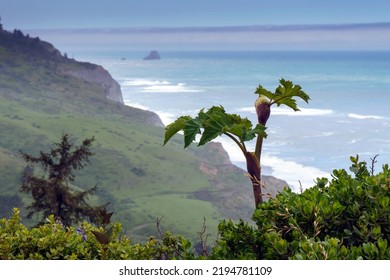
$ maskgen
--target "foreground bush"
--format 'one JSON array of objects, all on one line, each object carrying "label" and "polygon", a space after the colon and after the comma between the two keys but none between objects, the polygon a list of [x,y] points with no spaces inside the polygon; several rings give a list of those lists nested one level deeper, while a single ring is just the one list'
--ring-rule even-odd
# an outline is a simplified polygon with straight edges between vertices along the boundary
[{"label": "foreground bush", "polygon": [[390,250],[389,246],[390,236],[390,171],[388,165],[384,165],[382,172],[373,176],[373,170],[369,171],[365,162],[359,162],[357,157],[351,157],[353,165],[350,169],[355,175],[350,175],[343,169],[334,171],[330,183],[326,178],[318,179],[315,186],[298,195],[287,189],[268,202],[260,205],[254,213],[253,218],[258,227],[256,228],[244,222],[234,223],[230,221],[225,221],[220,224],[219,229],[221,237],[213,252],[212,258],[219,259],[390,259]]},{"label": "foreground bush", "polygon": [[[208,256],[209,259],[340,259],[390,259],[390,170],[388,165],[384,165],[382,171],[374,176],[373,168],[369,171],[365,162],[359,162],[357,157],[352,159],[351,175],[343,169],[333,171],[331,182],[327,178],[318,179],[315,186],[299,194],[286,189],[274,198],[258,206],[253,215],[253,219],[257,227],[244,222],[222,221],[219,226],[219,237]],[[0,220],[0,259],[85,259],[89,260],[100,259],[205,259],[206,257],[196,255],[190,242],[184,238],[167,233],[159,238],[150,237],[145,244],[132,244],[129,238],[121,234],[121,224],[117,224],[95,228],[90,223],[83,223],[79,228],[65,227],[51,216],[47,219],[47,223],[36,228],[28,229],[21,222],[18,209],[14,209],[12,218]]]},{"label": "foreground bush", "polygon": [[121,235],[121,227],[120,223],[113,225],[109,240],[106,242],[97,239],[93,232],[100,232],[104,235],[107,235],[102,228],[94,228],[88,223],[83,223],[79,228],[69,227],[65,227],[60,223],[56,222],[52,215],[47,219],[47,223],[36,228],[28,229],[21,223],[20,214],[18,209],[14,209],[14,215],[9,219],[4,219],[0,220],[0,260],[31,259],[41,260],[50,259],[96,260],[109,259],[113,260],[130,259],[139,259],[143,260],[154,259],[190,259],[194,257],[191,250],[191,243],[180,236],[174,236],[167,232],[160,240],[152,237],[144,244],[131,244],[130,239],[124,235]]}]

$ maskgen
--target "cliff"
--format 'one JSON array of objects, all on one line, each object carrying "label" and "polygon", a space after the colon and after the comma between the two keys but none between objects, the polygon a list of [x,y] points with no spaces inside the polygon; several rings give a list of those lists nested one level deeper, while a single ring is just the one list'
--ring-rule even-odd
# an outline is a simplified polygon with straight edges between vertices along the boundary
[{"label": "cliff", "polygon": [[20,80],[27,82],[24,84],[13,84],[13,87],[19,87],[18,91],[25,92],[36,89],[50,91],[57,91],[63,87],[64,82],[67,82],[66,91],[76,91],[80,86],[80,81],[70,80],[66,77],[69,75],[77,79],[86,81],[98,87],[103,94],[99,96],[123,104],[123,98],[120,86],[103,67],[95,64],[79,62],[73,59],[68,58],[66,54],[62,55],[60,51],[54,47],[51,43],[25,35],[19,29],[11,33],[1,29],[0,34],[0,43],[1,51],[0,56],[2,59],[0,67],[4,78],[2,82],[6,80],[12,80],[15,73],[18,73]]},{"label": "cliff", "polygon": [[121,89],[119,84],[112,77],[109,72],[99,65],[89,64],[88,67],[81,67],[78,69],[71,70],[64,72],[70,75],[79,79],[83,79],[89,82],[97,84],[103,88],[107,99],[118,102],[124,104]]},{"label": "cliff", "polygon": [[[26,103],[35,101],[33,106],[49,111],[76,113],[82,113],[90,116],[96,114],[96,107],[108,111],[115,110],[125,116],[140,123],[161,127],[164,125],[158,115],[153,112],[146,111],[124,105],[120,86],[102,66],[86,62],[81,62],[68,58],[66,54],[63,54],[49,42],[43,41],[38,37],[32,38],[18,30],[11,32],[0,30],[0,94],[10,99]],[[116,105],[114,110],[112,104],[112,100]]]}]

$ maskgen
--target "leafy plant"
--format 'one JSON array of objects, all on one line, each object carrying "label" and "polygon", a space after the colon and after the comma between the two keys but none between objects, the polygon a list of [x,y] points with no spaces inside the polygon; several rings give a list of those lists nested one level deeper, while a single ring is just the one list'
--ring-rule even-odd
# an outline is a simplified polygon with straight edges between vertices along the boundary
[{"label": "leafy plant", "polygon": [[[129,238],[122,234],[121,224],[117,223],[109,226],[111,213],[102,211],[101,225],[98,229],[85,221],[77,228],[71,226],[67,227],[55,219],[54,215],[49,216],[41,226],[30,229],[26,228],[21,222],[19,210],[15,208],[12,218],[0,220],[0,259],[143,259],[274,259],[306,259],[310,260],[321,259],[347,260],[366,259],[390,259],[390,167],[384,164],[381,172],[375,175],[369,173],[365,162],[360,162],[357,157],[351,157],[353,174],[349,174],[345,169],[334,170],[331,181],[325,178],[318,178],[315,186],[299,194],[286,189],[274,198],[260,205],[254,212],[253,219],[259,227],[255,227],[247,222],[222,221],[219,226],[219,237],[209,256],[197,256],[190,242],[182,236],[176,236],[168,232],[164,234],[160,233],[160,238],[151,237],[143,244],[132,244]],[[105,237],[99,241],[97,233],[101,233]]]},{"label": "leafy plant", "polygon": [[357,157],[351,157],[353,176],[343,169],[334,170],[331,181],[325,178],[317,179],[316,185],[299,194],[286,189],[274,198],[260,205],[253,214],[253,219],[258,227],[242,222],[223,221],[219,226],[220,238],[213,250],[212,258],[221,259],[390,259],[390,170],[388,165],[383,165],[382,172],[372,176],[365,162],[360,162]]},{"label": "leafy plant", "polygon": [[[261,155],[263,139],[267,137],[265,125],[271,113],[271,106],[276,104],[277,106],[286,105],[295,111],[299,110],[295,98],[298,97],[308,102],[309,96],[303,91],[299,85],[294,85],[292,82],[281,79],[280,84],[273,93],[263,88],[260,84],[255,93],[259,95],[255,103],[255,107],[258,118],[258,123],[254,126],[251,121],[238,115],[226,113],[222,106],[214,106],[206,111],[202,109],[195,118],[188,116],[182,116],[166,127],[165,131],[164,146],[177,132],[184,131],[184,149],[195,141],[198,134],[201,135],[198,146],[204,145],[219,136],[224,135],[231,139],[240,149],[245,157],[247,165],[247,171],[252,183],[256,208],[263,200],[261,180]],[[248,151],[245,143],[252,140],[257,137],[256,147],[254,152]]]},{"label": "leafy plant", "polygon": [[104,259],[115,260],[137,259],[142,260],[165,259],[193,259],[195,256],[191,247],[191,243],[182,236],[177,236],[167,232],[159,239],[151,237],[144,243],[132,243],[129,238],[122,233],[122,227],[120,223],[111,224],[111,234],[108,242],[103,244],[95,238],[94,232],[103,232],[103,228],[97,228],[86,222],[84,222],[77,228],[71,226],[67,227],[57,221],[53,215],[48,216],[43,225],[29,229],[22,224],[19,210],[15,208],[12,216],[8,219],[4,218],[0,220],[0,260],[26,260],[30,259],[39,260],[52,260],[56,259],[65,260],[100,260]]}]

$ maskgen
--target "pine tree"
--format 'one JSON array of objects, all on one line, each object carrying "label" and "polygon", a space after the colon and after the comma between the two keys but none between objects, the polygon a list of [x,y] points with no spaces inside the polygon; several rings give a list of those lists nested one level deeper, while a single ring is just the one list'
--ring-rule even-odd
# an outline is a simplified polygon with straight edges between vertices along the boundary
[{"label": "pine tree", "polygon": [[[93,194],[96,190],[96,186],[86,191],[76,191],[69,186],[69,183],[74,181],[75,178],[74,171],[82,169],[89,161],[89,157],[93,155],[91,148],[94,138],[88,138],[84,140],[80,146],[76,146],[70,140],[68,134],[63,134],[60,143],[54,143],[52,149],[47,153],[41,151],[39,157],[34,157],[21,151],[23,157],[26,162],[32,164],[26,167],[22,176],[22,185],[20,191],[26,193],[31,193],[33,201],[27,208],[29,212],[27,216],[29,218],[38,213],[42,214],[42,224],[48,216],[52,214],[66,226],[70,225],[88,217],[91,222],[96,223],[99,215],[99,211],[105,209],[106,205],[95,207],[91,207],[87,202],[88,196]],[[32,166],[38,166],[41,172],[37,172]],[[33,175],[37,173],[40,175]]]}]

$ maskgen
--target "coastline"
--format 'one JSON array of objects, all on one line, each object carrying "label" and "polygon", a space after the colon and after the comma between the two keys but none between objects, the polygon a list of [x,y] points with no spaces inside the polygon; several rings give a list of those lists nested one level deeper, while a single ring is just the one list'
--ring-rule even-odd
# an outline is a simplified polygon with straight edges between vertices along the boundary
[{"label": "coastline", "polygon": [[[290,188],[295,192],[299,192],[301,187],[304,189],[312,187],[315,183],[315,179],[319,177],[325,177],[329,178],[330,174],[311,166],[305,166],[299,163],[289,160],[267,154],[265,154],[262,159],[264,165],[262,171],[264,175],[272,176],[279,179],[284,180],[288,183]],[[246,165],[245,160],[240,149],[233,143],[232,143],[223,137],[218,137],[214,142],[221,143],[226,152],[227,152],[232,163],[245,171]],[[164,125],[168,125],[176,119],[175,115],[171,113],[161,112],[155,112],[160,118]],[[150,110],[149,108],[139,103],[132,103],[125,100],[125,105],[145,110]]]},{"label": "coastline", "polygon": [[[390,134],[390,116],[388,112],[390,82],[387,69],[389,52],[358,52],[354,53],[336,52],[293,52],[287,53],[268,52],[248,53],[244,52],[224,53],[209,52],[175,53],[164,53],[164,60],[145,63],[141,59],[129,58],[125,61],[113,58],[104,58],[103,64],[121,84],[125,102],[132,106],[156,112],[165,125],[170,123],[182,115],[193,115],[203,108],[208,108],[213,105],[222,105],[229,112],[239,114],[255,122],[256,118],[252,104],[254,99],[253,93],[259,80],[266,89],[273,90],[279,77],[285,77],[300,85],[311,97],[310,105],[298,104],[302,111],[294,112],[281,107],[273,109],[267,130],[268,136],[265,143],[262,164],[271,168],[264,168],[264,174],[271,175],[285,180],[295,189],[299,189],[301,183],[305,188],[313,186],[317,177],[330,177],[334,169],[348,169],[350,165],[350,156],[360,155],[361,160],[369,162],[372,157],[379,153],[377,168],[390,161],[390,153],[388,149]],[[218,139],[227,151],[232,162],[242,169],[245,163],[240,151],[226,141]]]}]

